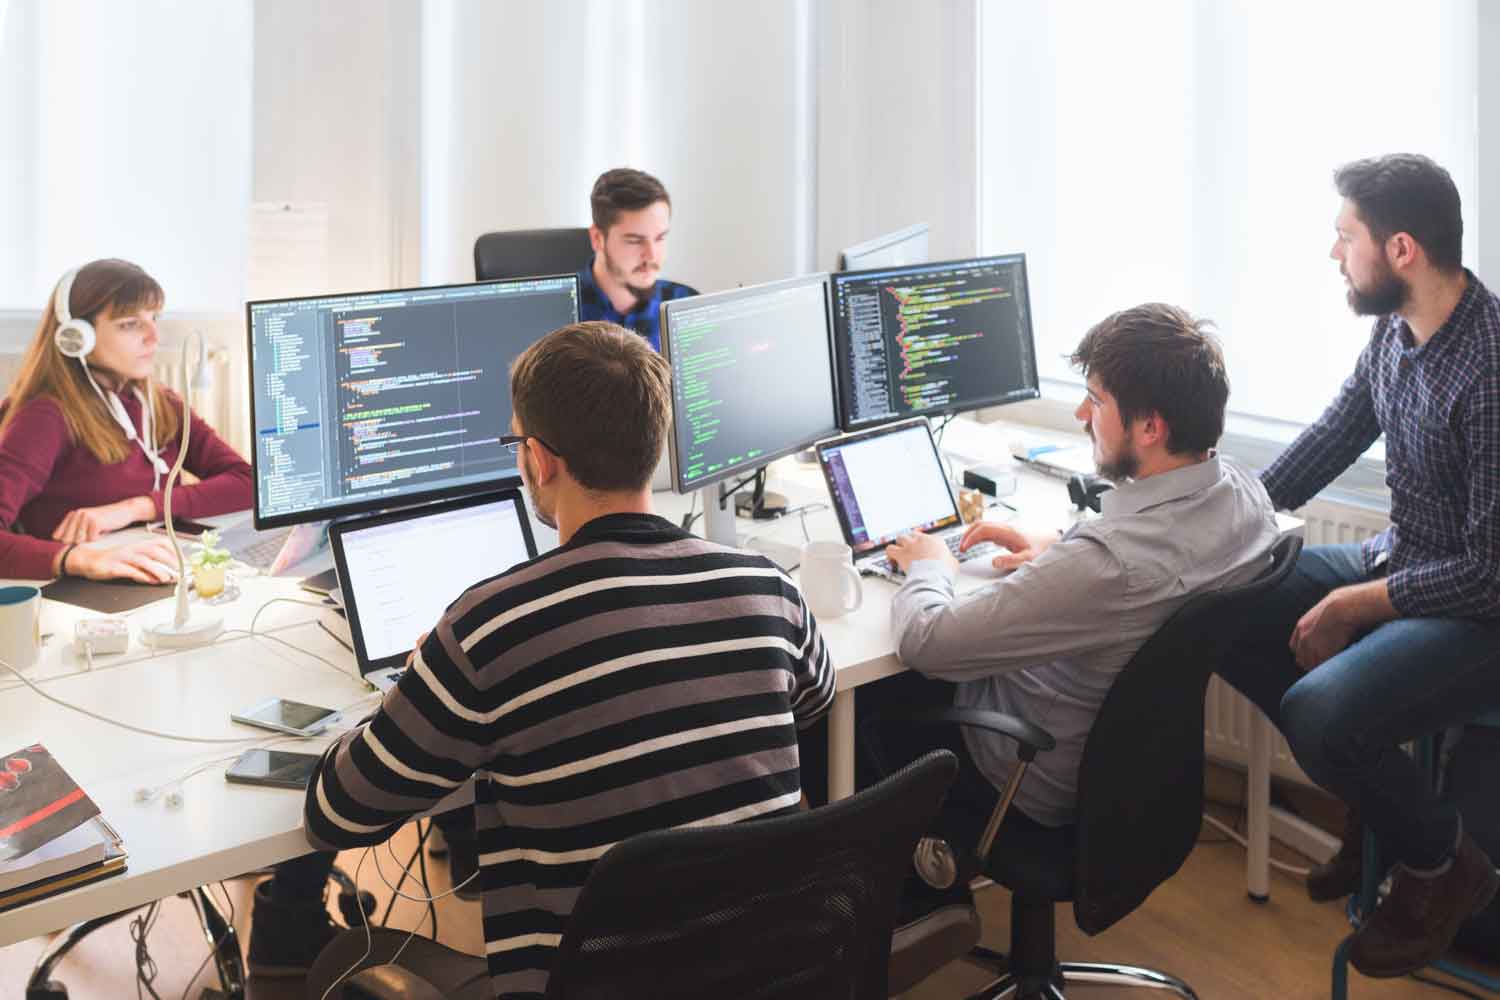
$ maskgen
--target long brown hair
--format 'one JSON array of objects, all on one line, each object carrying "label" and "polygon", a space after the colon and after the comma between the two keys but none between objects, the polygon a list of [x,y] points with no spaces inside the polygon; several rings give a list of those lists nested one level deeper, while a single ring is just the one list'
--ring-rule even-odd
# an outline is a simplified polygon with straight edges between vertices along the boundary
[{"label": "long brown hair", "polygon": [[[72,440],[86,448],[103,464],[115,464],[128,458],[132,444],[88,382],[79,361],[65,356],[54,345],[54,335],[59,325],[55,300],[59,289],[54,289],[37,331],[8,392],[6,413],[0,421],[0,435],[31,398],[50,397],[59,405]],[[158,282],[137,265],[118,259],[95,260],[80,269],[70,289],[68,315],[94,323],[103,315],[118,316],[144,308],[161,309],[165,296]],[[177,438],[181,416],[159,383],[154,388],[153,424],[157,447],[163,446]],[[122,388],[146,390],[146,380],[133,380]]]}]

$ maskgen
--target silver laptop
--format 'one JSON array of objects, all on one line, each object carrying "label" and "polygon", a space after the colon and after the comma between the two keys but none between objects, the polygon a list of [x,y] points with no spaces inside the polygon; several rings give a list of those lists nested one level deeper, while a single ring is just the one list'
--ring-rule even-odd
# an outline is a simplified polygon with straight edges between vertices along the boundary
[{"label": "silver laptop", "polygon": [[497,575],[537,554],[521,493],[515,489],[333,523],[329,531],[352,645],[362,678],[384,692],[396,683],[418,638],[434,626],[448,606],[472,585]]},{"label": "silver laptop", "polygon": [[853,551],[855,566],[861,573],[899,580],[905,576],[890,563],[883,552],[888,544],[906,533],[923,532],[942,538],[959,562],[995,556],[1001,549],[987,542],[960,553],[957,549],[965,528],[927,418],[919,417],[820,442],[816,449],[845,541]]}]

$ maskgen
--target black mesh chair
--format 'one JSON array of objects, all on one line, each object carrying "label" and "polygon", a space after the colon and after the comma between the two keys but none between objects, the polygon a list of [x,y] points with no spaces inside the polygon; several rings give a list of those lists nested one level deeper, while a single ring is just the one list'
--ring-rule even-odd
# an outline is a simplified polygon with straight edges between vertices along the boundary
[{"label": "black mesh chair", "polygon": [[974,997],[1061,998],[1066,983],[1152,986],[1195,1000],[1193,989],[1171,975],[1128,965],[1058,962],[1055,947],[1054,903],[1072,902],[1076,924],[1090,936],[1104,931],[1142,904],[1155,888],[1178,871],[1197,842],[1203,809],[1204,701],[1209,677],[1238,633],[1247,607],[1282,582],[1294,566],[1302,539],[1285,536],[1274,546],[1272,566],[1252,583],[1195,597],[1178,610],[1132,658],[1115,680],[1086,741],[1079,774],[1077,822],[1061,828],[1047,828],[1007,809],[1031,759],[1051,746],[1052,738],[1028,723],[1000,713],[945,708],[910,716],[904,723],[955,723],[998,732],[1018,742],[1020,760],[975,851],[954,851],[942,842],[923,837],[915,859],[926,880],[941,885],[982,875],[1012,890],[1010,956],[978,947],[979,920],[972,906],[946,907],[901,930],[892,953],[891,990],[903,992],[949,961],[961,958],[992,970],[1001,976]]},{"label": "black mesh chair", "polygon": [[552,228],[489,232],[478,237],[473,247],[477,281],[577,272],[589,265],[593,253],[588,228]]},{"label": "black mesh chair", "polygon": [[[800,814],[717,827],[676,829],[640,835],[614,846],[593,868],[570,917],[548,982],[548,1000],[625,1000],[659,998],[866,1000],[886,996],[892,930],[899,896],[917,840],[929,826],[958,768],[952,753],[938,750],[852,797]],[[395,1000],[436,996],[431,986],[405,970],[387,967],[358,973],[347,982],[344,997]]]}]

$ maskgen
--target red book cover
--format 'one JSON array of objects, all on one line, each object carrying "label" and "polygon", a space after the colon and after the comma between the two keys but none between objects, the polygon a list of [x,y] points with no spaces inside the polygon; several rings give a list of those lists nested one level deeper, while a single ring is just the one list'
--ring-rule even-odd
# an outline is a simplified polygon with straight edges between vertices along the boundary
[{"label": "red book cover", "polygon": [[40,743],[0,757],[0,864],[29,853],[99,814],[100,810]]}]

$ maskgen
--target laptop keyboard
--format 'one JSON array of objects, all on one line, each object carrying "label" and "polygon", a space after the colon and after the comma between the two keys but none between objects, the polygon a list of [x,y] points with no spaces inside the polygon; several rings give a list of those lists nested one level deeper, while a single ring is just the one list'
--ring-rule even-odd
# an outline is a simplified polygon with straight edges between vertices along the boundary
[{"label": "laptop keyboard", "polygon": [[276,558],[293,528],[285,528],[267,533],[257,532],[251,528],[235,527],[221,533],[221,544],[230,551],[234,558],[258,570],[266,570]]},{"label": "laptop keyboard", "polygon": [[[995,556],[1001,554],[1001,548],[993,543],[987,542],[978,543],[966,551],[960,551],[959,546],[963,534],[956,532],[942,537],[950,552],[960,563],[982,558],[991,559]],[[895,577],[905,577],[904,572],[894,566],[885,555],[868,561],[866,565],[872,570],[880,574]]]}]

